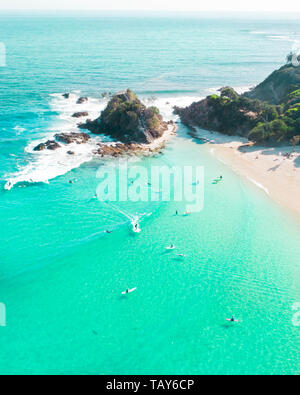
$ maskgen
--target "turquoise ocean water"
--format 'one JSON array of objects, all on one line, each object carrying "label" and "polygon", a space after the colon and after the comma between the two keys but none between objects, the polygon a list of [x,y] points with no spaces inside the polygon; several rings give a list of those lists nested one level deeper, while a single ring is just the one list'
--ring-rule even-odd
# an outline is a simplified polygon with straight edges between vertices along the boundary
[{"label": "turquoise ocean water", "polygon": [[[234,173],[211,154],[210,147],[191,137],[188,130],[179,124],[178,136],[171,141],[162,155],[142,160],[138,164],[150,169],[153,165],[199,165],[205,168],[205,203],[202,212],[183,218],[185,204],[171,202],[125,203],[112,206],[93,199],[99,180],[95,177],[102,161],[91,158],[90,147],[79,147],[75,159],[63,153],[33,154],[32,147],[58,131],[75,131],[76,126],[71,116],[79,107],[96,115],[105,105],[101,91],[115,92],[128,87],[134,90],[148,103],[151,97],[166,119],[172,119],[172,104],[185,105],[227,84],[242,90],[260,81],[284,62],[285,56],[300,37],[299,21],[251,20],[152,17],[88,16],[4,15],[0,16],[0,40],[7,49],[7,65],[0,70],[0,302],[6,305],[7,327],[0,327],[0,373],[121,374],[300,374],[299,327],[292,326],[293,304],[300,301],[300,229],[299,222],[270,200],[265,192]],[[129,218],[122,214],[124,210],[132,216],[146,214],[141,224],[142,233],[132,235]],[[164,251],[173,242],[186,259],[177,259],[175,254]],[[75,104],[79,95],[88,95],[91,99],[84,109]],[[238,325],[227,325],[225,319],[234,313],[242,322]],[[137,286],[138,290],[127,298],[121,298],[121,290]],[[217,186],[210,181],[222,173],[226,182]],[[64,101],[60,95],[72,91],[71,101]],[[108,228],[115,231],[110,236],[103,232]],[[77,182],[69,185],[68,180],[77,178]],[[181,215],[173,216],[176,209]]]}]

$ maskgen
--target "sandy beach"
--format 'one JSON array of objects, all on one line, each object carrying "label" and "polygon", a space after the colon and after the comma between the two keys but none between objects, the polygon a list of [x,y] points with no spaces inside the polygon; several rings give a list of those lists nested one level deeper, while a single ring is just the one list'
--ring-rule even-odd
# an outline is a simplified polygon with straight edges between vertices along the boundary
[{"label": "sandy beach", "polygon": [[[196,129],[196,134],[198,138],[205,139],[211,146],[211,152],[228,165],[235,171],[246,178],[257,186],[265,191],[272,199],[292,212],[300,215],[300,147],[296,146],[296,151],[294,154],[292,145],[273,148],[274,147],[263,147],[255,146],[246,139],[233,136],[226,136],[216,132],[204,131],[200,129]],[[286,155],[292,153],[290,157]]]}]

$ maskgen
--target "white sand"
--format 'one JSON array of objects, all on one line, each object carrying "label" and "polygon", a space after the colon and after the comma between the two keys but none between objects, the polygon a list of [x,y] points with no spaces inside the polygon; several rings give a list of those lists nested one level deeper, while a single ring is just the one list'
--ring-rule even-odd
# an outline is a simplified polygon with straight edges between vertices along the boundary
[{"label": "white sand", "polygon": [[266,192],[273,199],[293,212],[300,215],[300,146],[296,146],[296,151],[289,159],[284,155],[293,153],[293,146],[270,148],[253,146],[247,139],[240,138],[233,136],[225,136],[216,132],[210,132],[197,129],[197,133],[198,137],[206,139],[211,145],[211,149],[214,154],[228,165],[235,171],[248,179]]}]

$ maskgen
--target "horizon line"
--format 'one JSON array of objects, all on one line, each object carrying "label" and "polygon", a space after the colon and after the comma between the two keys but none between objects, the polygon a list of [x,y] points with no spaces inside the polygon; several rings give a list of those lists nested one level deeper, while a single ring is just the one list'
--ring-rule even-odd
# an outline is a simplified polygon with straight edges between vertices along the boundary
[{"label": "horizon line", "polygon": [[127,12],[125,13],[134,12],[147,12],[162,13],[166,12],[179,13],[224,13],[228,14],[233,13],[246,14],[244,13],[259,14],[296,14],[300,14],[300,10],[298,11],[264,10],[230,10],[226,9],[210,10],[176,9],[161,9],[163,10],[155,9],[102,9],[84,8],[67,9],[42,8],[12,9],[6,8],[0,9],[0,12],[46,12],[50,11],[55,12]]},{"label": "horizon line", "polygon": [[271,11],[223,10],[172,10],[168,9],[162,10],[140,9],[52,9],[0,9],[0,16],[27,15],[47,15],[52,16],[52,15],[68,17],[68,13],[70,17],[79,15],[85,17],[92,16],[91,14],[106,16],[116,16],[120,17],[124,16],[131,17],[145,16],[143,17],[160,16],[165,17],[169,16],[187,18],[185,17],[196,18],[209,18],[226,19],[230,18],[251,19],[255,18],[259,19],[264,18],[279,20],[284,18],[294,20],[300,19],[300,11],[279,11],[277,10]]}]

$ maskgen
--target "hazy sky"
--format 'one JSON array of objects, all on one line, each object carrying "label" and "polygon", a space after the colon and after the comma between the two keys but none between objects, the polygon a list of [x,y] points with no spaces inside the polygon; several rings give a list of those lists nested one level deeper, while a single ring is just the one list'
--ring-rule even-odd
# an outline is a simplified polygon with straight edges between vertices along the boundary
[{"label": "hazy sky", "polygon": [[120,10],[162,10],[211,11],[217,10],[238,11],[261,11],[300,12],[300,1],[282,1],[278,2],[274,0],[253,0],[245,2],[241,0],[215,0],[209,1],[205,0],[109,0],[29,0],[1,0],[0,5],[0,9],[5,9],[9,10],[18,9],[34,9],[38,10],[43,9],[56,9],[75,10],[79,9]]}]

